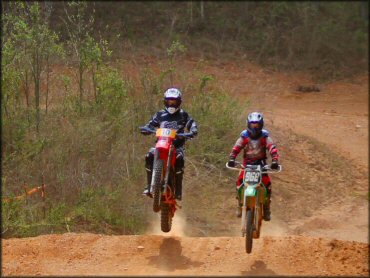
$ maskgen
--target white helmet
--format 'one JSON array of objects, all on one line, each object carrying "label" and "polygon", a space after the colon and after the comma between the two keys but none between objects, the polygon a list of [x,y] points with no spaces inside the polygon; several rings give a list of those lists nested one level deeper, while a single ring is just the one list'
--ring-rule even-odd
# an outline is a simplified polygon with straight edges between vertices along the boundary
[{"label": "white helmet", "polygon": [[249,114],[246,122],[247,124],[247,128],[252,138],[260,135],[263,127],[264,125],[264,121],[263,114],[258,112],[253,112]]},{"label": "white helmet", "polygon": [[168,88],[164,94],[164,101],[165,109],[171,114],[173,114],[180,109],[180,107],[182,100],[182,94],[179,89],[175,88]]}]

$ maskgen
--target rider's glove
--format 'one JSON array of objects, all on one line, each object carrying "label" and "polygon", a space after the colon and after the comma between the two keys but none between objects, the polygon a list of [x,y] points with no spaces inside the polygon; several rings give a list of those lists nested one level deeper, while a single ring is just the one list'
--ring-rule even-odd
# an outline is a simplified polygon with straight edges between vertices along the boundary
[{"label": "rider's glove", "polygon": [[279,168],[279,164],[277,160],[273,160],[271,164],[271,169],[276,170]]},{"label": "rider's glove", "polygon": [[187,133],[184,133],[185,137],[185,138],[190,139],[194,137],[193,133],[191,132]]},{"label": "rider's glove", "polygon": [[149,135],[152,133],[144,129],[142,129],[140,130],[141,134],[145,135]]},{"label": "rider's glove", "polygon": [[180,139],[190,139],[194,137],[194,134],[191,132],[187,133],[181,133],[177,134],[177,138]]},{"label": "rider's glove", "polygon": [[235,160],[234,159],[230,159],[227,164],[229,168],[230,167],[235,167]]}]

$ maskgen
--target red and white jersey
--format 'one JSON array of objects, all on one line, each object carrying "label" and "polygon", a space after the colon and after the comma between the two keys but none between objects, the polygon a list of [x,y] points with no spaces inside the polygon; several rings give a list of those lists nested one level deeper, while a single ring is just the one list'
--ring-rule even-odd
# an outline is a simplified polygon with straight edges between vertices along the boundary
[{"label": "red and white jersey", "polygon": [[279,153],[277,148],[269,134],[267,130],[263,129],[260,137],[256,139],[252,139],[249,134],[248,130],[244,130],[236,142],[230,154],[230,158],[235,159],[238,154],[239,154],[241,150],[244,150],[244,154],[243,156],[244,160],[244,164],[251,164],[256,161],[263,160],[267,159],[267,151],[269,152],[272,158],[278,160],[279,158]]}]

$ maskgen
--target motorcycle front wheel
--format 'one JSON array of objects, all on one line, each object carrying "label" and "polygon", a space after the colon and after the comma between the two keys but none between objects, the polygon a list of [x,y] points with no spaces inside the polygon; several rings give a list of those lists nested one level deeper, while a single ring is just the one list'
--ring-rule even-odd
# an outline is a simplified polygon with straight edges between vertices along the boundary
[{"label": "motorcycle front wheel", "polygon": [[154,186],[152,194],[153,194],[153,211],[158,213],[161,209],[161,197],[162,193],[161,190],[162,186],[162,182],[163,164],[164,166],[163,160],[157,159],[154,162],[153,170],[153,174]]},{"label": "motorcycle front wheel", "polygon": [[246,214],[246,238],[245,236],[246,241],[245,243],[246,251],[248,254],[251,253],[252,249],[253,239],[253,234],[254,224],[253,226],[254,218],[254,209],[249,209]]},{"label": "motorcycle front wheel", "polygon": [[253,233],[253,237],[257,239],[258,238],[260,237],[260,234],[262,222],[262,211],[263,205],[261,204],[256,208],[254,218],[254,226],[255,228]]}]

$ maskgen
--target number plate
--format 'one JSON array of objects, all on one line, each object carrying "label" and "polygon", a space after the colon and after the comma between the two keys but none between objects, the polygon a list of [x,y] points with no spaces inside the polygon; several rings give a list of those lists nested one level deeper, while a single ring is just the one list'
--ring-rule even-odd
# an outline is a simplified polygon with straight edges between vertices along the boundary
[{"label": "number plate", "polygon": [[175,138],[176,136],[176,130],[165,128],[158,128],[156,132],[156,136],[161,137],[166,137]]},{"label": "number plate", "polygon": [[261,175],[260,171],[246,170],[244,177],[244,182],[250,184],[256,184],[260,183],[261,179]]}]

